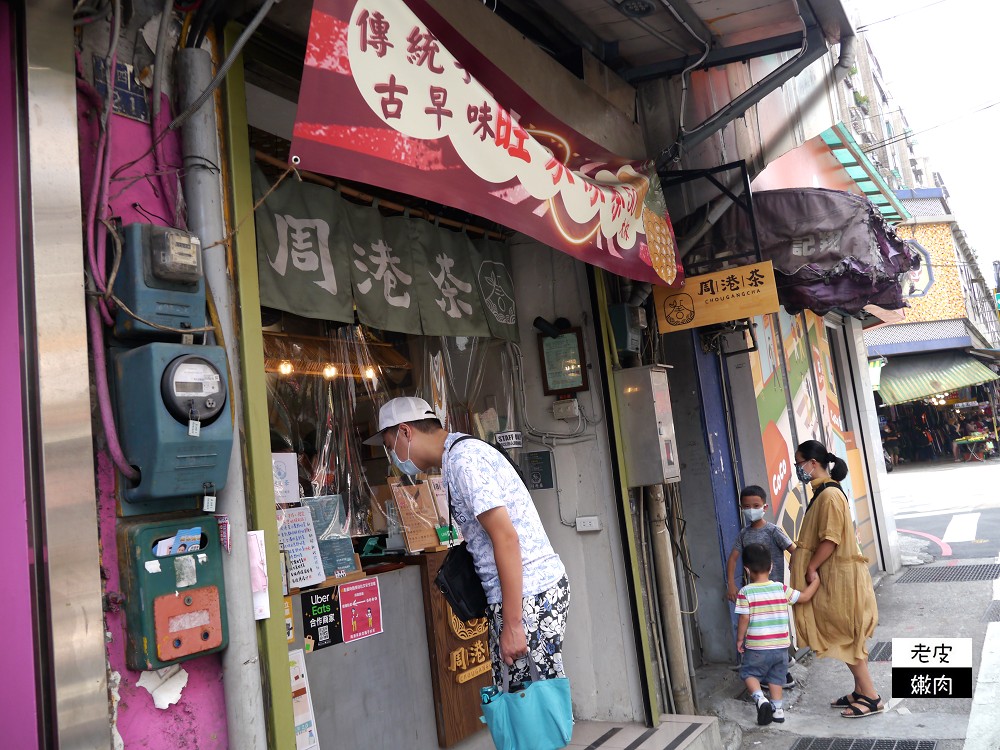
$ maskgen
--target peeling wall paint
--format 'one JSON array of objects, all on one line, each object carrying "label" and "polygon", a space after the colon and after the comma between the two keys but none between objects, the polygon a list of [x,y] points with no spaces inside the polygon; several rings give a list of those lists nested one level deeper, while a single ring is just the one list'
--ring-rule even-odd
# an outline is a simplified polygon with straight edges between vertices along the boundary
[{"label": "peeling wall paint", "polygon": [[[114,727],[127,750],[224,750],[228,745],[228,739],[220,657],[216,654],[195,659],[182,663],[189,677],[177,703],[162,710],[154,707],[153,696],[137,684],[144,673],[131,670],[125,664],[125,620],[123,611],[105,613],[106,628],[110,635],[107,654],[112,674],[119,673],[118,698]],[[106,454],[102,451],[98,456],[98,494],[102,564],[107,592],[119,592],[119,569],[115,529],[114,468]]]}]

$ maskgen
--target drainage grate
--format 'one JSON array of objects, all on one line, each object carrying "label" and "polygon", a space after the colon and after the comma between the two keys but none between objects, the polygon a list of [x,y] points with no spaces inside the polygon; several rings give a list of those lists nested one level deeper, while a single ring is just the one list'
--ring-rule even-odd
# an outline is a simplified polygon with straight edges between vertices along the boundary
[{"label": "drainage grate", "polygon": [[899,578],[895,583],[953,582],[963,582],[993,580],[1000,577],[1000,564],[987,564],[983,565],[961,565],[912,568]]},{"label": "drainage grate", "polygon": [[831,738],[801,737],[792,745],[791,750],[936,750],[937,740],[912,740],[845,738]]},{"label": "drainage grate", "polygon": [[886,641],[884,642],[877,642],[870,651],[868,659],[869,662],[891,661],[892,657],[892,641]]},{"label": "drainage grate", "polygon": [[1000,622],[1000,600],[994,600],[984,613],[981,622]]}]

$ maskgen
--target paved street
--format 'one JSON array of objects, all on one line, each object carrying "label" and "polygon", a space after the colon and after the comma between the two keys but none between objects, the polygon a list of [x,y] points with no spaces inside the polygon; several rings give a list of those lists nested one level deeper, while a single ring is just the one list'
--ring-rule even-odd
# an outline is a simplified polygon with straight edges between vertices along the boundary
[{"label": "paved street", "polygon": [[1000,702],[1000,622],[987,622],[986,613],[1000,597],[1000,581],[898,583],[899,579],[915,566],[929,567],[996,563],[1000,558],[1000,461],[959,464],[948,462],[902,466],[884,478],[883,493],[894,513],[905,565],[898,575],[881,577],[876,589],[880,615],[878,629],[870,647],[897,638],[972,638],[974,699],[891,699],[891,661],[870,662],[876,685],[890,707],[886,714],[858,721],[843,720],[826,704],[849,688],[849,677],[843,663],[810,657],[792,668],[800,687],[786,692],[787,723],[779,726],[757,727],[737,676],[724,665],[708,680],[716,680],[710,695],[700,695],[702,707],[719,716],[727,748],[790,750],[800,738],[878,739],[935,741],[937,750],[1000,750],[1000,715],[995,708]]}]

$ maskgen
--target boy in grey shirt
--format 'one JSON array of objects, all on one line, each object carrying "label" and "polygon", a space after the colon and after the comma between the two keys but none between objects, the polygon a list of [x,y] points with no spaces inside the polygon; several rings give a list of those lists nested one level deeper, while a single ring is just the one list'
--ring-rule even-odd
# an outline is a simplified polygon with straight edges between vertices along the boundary
[{"label": "boy in grey shirt", "polygon": [[[759,486],[749,485],[743,489],[740,495],[741,514],[744,525],[729,556],[727,563],[727,598],[735,604],[740,586],[734,580],[735,572],[743,568],[741,560],[744,548],[751,544],[759,544],[769,551],[772,562],[769,579],[780,584],[784,583],[785,564],[784,550],[794,553],[795,545],[781,528],[764,519],[764,510],[768,507],[766,490]],[[795,684],[790,672],[786,677],[786,688],[792,688]]]}]

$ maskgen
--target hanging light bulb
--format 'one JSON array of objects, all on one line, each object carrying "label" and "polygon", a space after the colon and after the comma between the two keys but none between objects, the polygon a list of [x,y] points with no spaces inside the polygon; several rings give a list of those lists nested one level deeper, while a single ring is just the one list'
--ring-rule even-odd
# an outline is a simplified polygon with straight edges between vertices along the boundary
[{"label": "hanging light bulb", "polygon": [[332,379],[336,377],[338,373],[337,367],[331,364],[327,364],[323,369],[322,373],[324,378],[328,380]]},{"label": "hanging light bulb", "polygon": [[293,371],[293,367],[292,363],[288,360],[282,360],[279,364],[278,369],[279,373],[286,376],[291,374]]},{"label": "hanging light bulb", "polygon": [[365,371],[364,375],[367,379],[374,380],[376,376],[375,371],[373,367],[368,367]]}]

